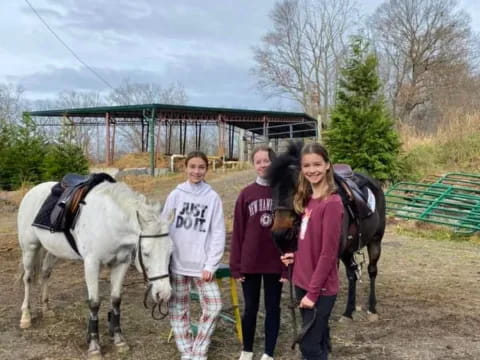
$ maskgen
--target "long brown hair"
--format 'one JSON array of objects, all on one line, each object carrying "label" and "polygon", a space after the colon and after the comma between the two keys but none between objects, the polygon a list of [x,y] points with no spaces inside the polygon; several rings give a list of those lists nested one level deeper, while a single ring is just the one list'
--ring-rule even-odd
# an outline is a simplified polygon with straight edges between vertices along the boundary
[{"label": "long brown hair", "polygon": [[[337,189],[334,181],[333,172],[333,166],[330,163],[328,152],[325,147],[324,147],[318,143],[308,143],[302,149],[300,158],[301,160],[305,154],[316,154],[322,157],[325,162],[330,164],[330,166],[325,176],[328,187],[327,192],[321,197],[324,198],[331,194],[336,192]],[[299,214],[303,213],[306,205],[313,193],[312,186],[303,174],[302,170],[300,169],[297,188],[294,198],[294,202],[293,203],[295,211]]]}]

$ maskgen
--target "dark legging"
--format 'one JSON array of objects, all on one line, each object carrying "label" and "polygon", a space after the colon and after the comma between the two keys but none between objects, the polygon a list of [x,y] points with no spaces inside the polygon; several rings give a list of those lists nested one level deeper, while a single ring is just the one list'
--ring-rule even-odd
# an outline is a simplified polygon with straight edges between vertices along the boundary
[{"label": "dark legging", "polygon": [[280,321],[280,304],[282,285],[279,274],[245,274],[245,280],[242,284],[244,299],[244,303],[245,307],[242,319],[243,341],[243,351],[249,352],[253,352],[253,345],[255,334],[257,314],[259,308],[261,284],[262,278],[264,283],[264,300],[266,316],[265,317],[265,353],[273,357],[279,331]]},{"label": "dark legging", "polygon": [[[316,302],[315,305],[317,312],[313,325],[303,338],[300,347],[302,354],[304,360],[327,360],[328,358],[330,339],[329,327],[328,322],[336,299],[336,295],[330,296],[320,296]],[[311,309],[300,309],[302,321],[304,327],[313,320],[314,311]],[[305,296],[307,292],[299,287],[295,287],[297,300],[300,301]]]}]

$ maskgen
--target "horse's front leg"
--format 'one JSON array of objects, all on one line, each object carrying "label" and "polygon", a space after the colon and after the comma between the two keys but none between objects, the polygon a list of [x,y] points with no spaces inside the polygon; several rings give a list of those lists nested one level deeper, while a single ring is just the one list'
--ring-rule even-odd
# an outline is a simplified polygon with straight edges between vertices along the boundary
[{"label": "horse's front leg", "polygon": [[342,257],[342,261],[345,266],[348,283],[348,294],[345,312],[344,312],[343,316],[353,320],[353,312],[355,311],[356,303],[356,283],[357,279],[356,272],[358,266],[355,262],[354,257],[352,253],[346,252]]},{"label": "horse's front leg", "polygon": [[125,275],[129,267],[130,261],[118,264],[114,266],[111,271],[111,309],[108,314],[109,329],[109,333],[113,340],[114,344],[119,352],[124,352],[130,350],[122,334],[120,324],[120,316],[121,294],[122,286]]},{"label": "horse's front leg", "polygon": [[98,318],[98,314],[100,306],[98,281],[100,268],[100,264],[97,260],[85,259],[84,265],[85,269],[85,276],[88,292],[88,305],[90,310],[87,334],[88,349],[87,356],[88,360],[97,360],[102,359],[101,350],[99,341]]}]

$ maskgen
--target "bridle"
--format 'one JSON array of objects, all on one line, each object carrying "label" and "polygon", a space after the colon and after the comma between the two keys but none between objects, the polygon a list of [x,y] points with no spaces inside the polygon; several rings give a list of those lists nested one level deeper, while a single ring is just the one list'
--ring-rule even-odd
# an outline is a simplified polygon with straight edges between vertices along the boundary
[{"label": "bridle", "polygon": [[[145,308],[148,309],[147,299],[152,287],[154,281],[164,279],[169,277],[169,273],[164,274],[151,277],[148,277],[145,266],[143,261],[142,248],[142,239],[147,238],[160,238],[169,236],[169,232],[152,235],[144,235],[140,234],[138,242],[138,256],[139,262],[147,289],[146,290],[144,295],[144,299],[143,303]],[[158,303],[154,303],[151,310],[151,315],[153,319],[157,320],[161,320],[168,316],[168,308],[164,313],[162,310],[163,299]],[[160,316],[155,316],[155,311],[158,306],[158,312]]]}]

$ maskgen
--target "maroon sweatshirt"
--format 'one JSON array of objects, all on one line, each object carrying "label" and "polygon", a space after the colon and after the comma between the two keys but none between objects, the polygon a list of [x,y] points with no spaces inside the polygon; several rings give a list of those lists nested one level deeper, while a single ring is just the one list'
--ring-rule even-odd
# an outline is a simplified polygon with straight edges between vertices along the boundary
[{"label": "maroon sweatshirt", "polygon": [[299,233],[298,248],[295,257],[293,276],[293,283],[297,286],[307,291],[306,295],[311,301],[316,302],[319,296],[336,295],[339,289],[338,266],[338,255],[343,215],[343,207],[341,199],[338,194],[334,194],[322,200],[318,199],[310,199],[303,214],[301,228]]},{"label": "maroon sweatshirt", "polygon": [[273,222],[272,211],[272,196],[271,187],[253,183],[244,188],[239,195],[236,202],[234,216],[233,231],[230,254],[230,266],[233,278],[239,278],[244,274],[267,273],[282,274],[282,277],[286,277],[287,268],[281,263],[279,250],[276,248],[272,238],[271,227]]}]

